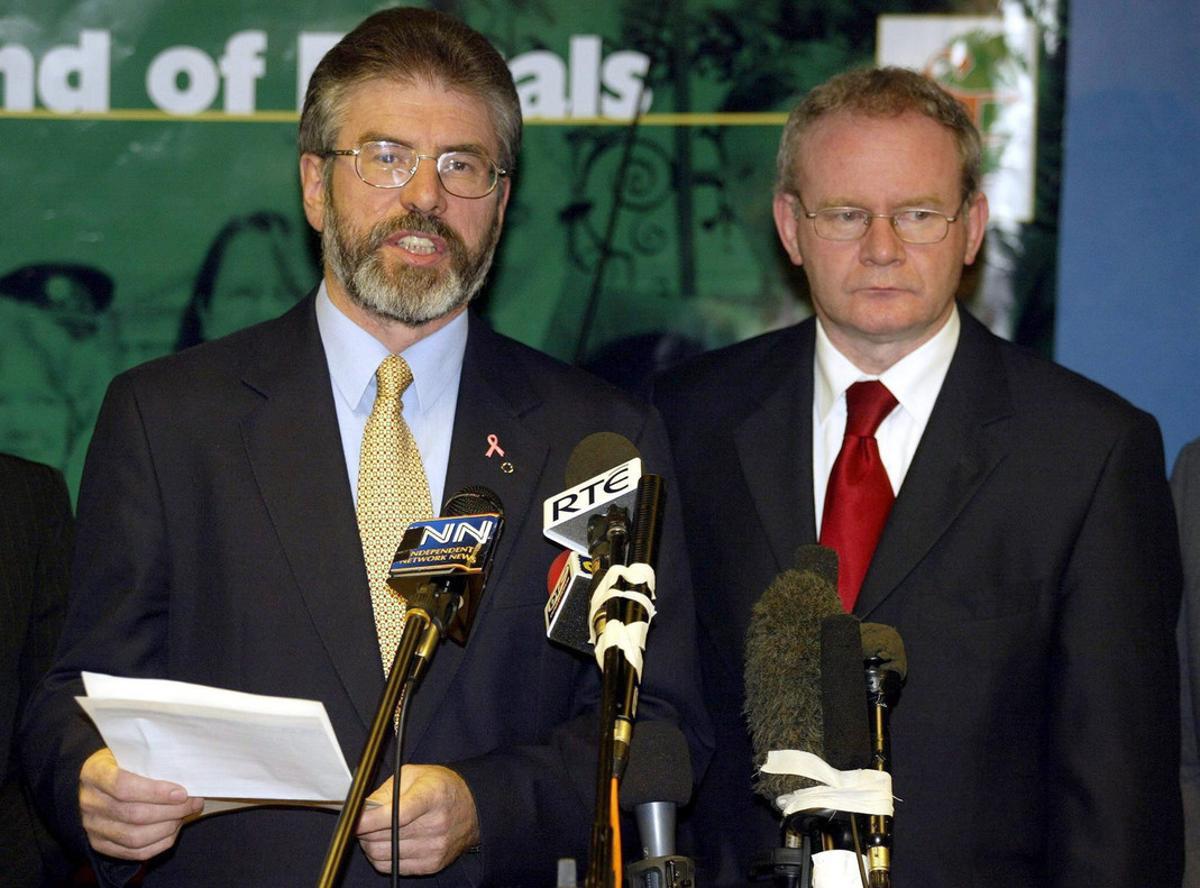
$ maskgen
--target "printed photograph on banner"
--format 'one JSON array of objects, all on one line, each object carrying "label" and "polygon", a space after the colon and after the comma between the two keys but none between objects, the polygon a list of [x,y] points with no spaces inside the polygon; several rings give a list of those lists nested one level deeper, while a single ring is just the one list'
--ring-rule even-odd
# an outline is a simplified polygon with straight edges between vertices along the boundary
[{"label": "printed photograph on banner", "polygon": [[984,183],[992,222],[1030,222],[1033,218],[1036,152],[1036,129],[1037,29],[1034,22],[1007,2],[1008,12],[1004,16],[880,15],[877,60],[880,65],[895,65],[919,70],[938,82],[966,106],[984,138]]}]

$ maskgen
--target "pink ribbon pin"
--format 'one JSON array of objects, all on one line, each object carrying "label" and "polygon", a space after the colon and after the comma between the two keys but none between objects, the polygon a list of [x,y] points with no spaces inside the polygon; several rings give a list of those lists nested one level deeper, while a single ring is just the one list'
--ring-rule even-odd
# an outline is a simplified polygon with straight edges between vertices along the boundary
[{"label": "pink ribbon pin", "polygon": [[499,445],[497,434],[490,434],[486,436],[489,447],[485,454],[485,457],[490,458],[493,454],[497,454],[502,457],[505,456],[505,452]]}]

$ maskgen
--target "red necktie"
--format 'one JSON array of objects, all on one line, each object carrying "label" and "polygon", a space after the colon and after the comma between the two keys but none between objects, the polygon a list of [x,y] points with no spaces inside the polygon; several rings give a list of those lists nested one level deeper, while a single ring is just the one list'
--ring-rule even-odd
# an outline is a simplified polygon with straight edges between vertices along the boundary
[{"label": "red necktie", "polygon": [[820,540],[821,545],[833,548],[839,555],[838,588],[839,596],[846,611],[852,611],[876,545],[893,503],[894,496],[874,435],[879,425],[898,403],[890,391],[879,381],[853,383],[846,391],[847,419],[843,444],[832,468],[826,492]]}]

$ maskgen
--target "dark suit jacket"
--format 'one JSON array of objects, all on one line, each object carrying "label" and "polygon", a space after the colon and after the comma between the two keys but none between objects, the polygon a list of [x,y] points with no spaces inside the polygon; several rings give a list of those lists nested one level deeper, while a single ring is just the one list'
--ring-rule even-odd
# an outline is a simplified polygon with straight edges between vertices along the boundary
[{"label": "dark suit jacket", "polygon": [[[281,318],[132,370],[112,382],[90,449],[80,497],[76,592],[59,661],[24,726],[41,801],[82,848],[75,792],[80,763],[102,743],[72,702],[81,669],[183,680],[266,694],[322,700],[352,769],[383,686],[362,553],[312,297]],[[546,642],[543,616],[547,570],[557,550],[541,536],[541,500],[563,489],[567,457],[580,438],[597,430],[617,431],[637,442],[649,467],[670,465],[662,423],[651,409],[584,374],[498,335],[471,318],[445,491],[482,483],[499,493],[509,522],[466,650],[444,642],[410,707],[405,744],[407,761],[450,764],[469,783],[479,811],[483,850],[467,854],[430,884],[550,885],[558,855],[585,859],[595,770],[594,729],[585,718],[599,691],[596,664]],[[293,886],[314,881],[334,826],[333,816],[312,810],[260,809],[205,818],[183,829],[175,849],[151,866],[146,884]],[[662,554],[661,616],[651,631],[641,717],[681,720],[701,769],[707,756],[706,720],[694,681],[693,612],[676,505],[667,517]],[[377,883],[359,849],[351,847],[344,885]],[[513,471],[486,457],[490,434],[496,434]]]},{"label": "dark suit jacket", "polygon": [[1185,582],[1178,634],[1181,670],[1182,743],[1181,782],[1185,811],[1186,861],[1185,888],[1200,888],[1200,439],[1185,446],[1178,456],[1172,473],[1171,484],[1178,516]]},{"label": "dark suit jacket", "polygon": [[62,474],[48,466],[0,453],[0,595],[0,861],[0,884],[27,887],[51,883],[64,875],[65,859],[38,819],[25,794],[15,741],[17,721],[34,687],[49,668],[66,609],[68,572],[73,528],[70,502]]},{"label": "dark suit jacket", "polygon": [[[869,568],[855,611],[863,619],[896,626],[907,648],[910,675],[892,720],[895,884],[915,888],[1178,885],[1180,865],[1176,668],[1173,632],[1179,592],[1179,558],[1157,427],[1153,420],[1101,387],[1002,342],[963,312],[960,341],[939,397]],[[813,320],[700,358],[659,383],[656,400],[668,425],[680,478],[695,581],[707,699],[713,708],[717,746],[692,822],[710,884],[742,884],[749,856],[777,842],[777,819],[751,789],[751,748],[741,715],[743,642],[752,605],[776,574],[793,564],[796,547],[816,541],[811,457],[814,326]]]}]

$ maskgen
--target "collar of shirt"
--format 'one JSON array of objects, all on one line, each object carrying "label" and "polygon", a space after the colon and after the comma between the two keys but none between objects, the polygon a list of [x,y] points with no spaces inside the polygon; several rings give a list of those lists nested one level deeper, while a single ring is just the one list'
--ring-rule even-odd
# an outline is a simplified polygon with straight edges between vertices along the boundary
[{"label": "collar of shirt", "polygon": [[818,321],[814,356],[813,447],[814,503],[818,531],[821,523],[828,477],[841,446],[846,420],[845,392],[852,383],[879,378],[895,396],[899,405],[881,424],[876,434],[881,456],[894,492],[898,492],[910,465],[937,398],[957,345],[961,323],[955,306],[950,318],[932,338],[878,376],[864,373],[836,349]]},{"label": "collar of shirt", "polygon": [[[467,313],[463,312],[443,328],[413,344],[402,353],[413,374],[414,380],[402,397],[404,418],[413,434],[425,468],[435,509],[440,504],[444,484],[458,388],[468,333]],[[322,281],[316,299],[317,321],[328,364],[349,478],[356,499],[358,465],[362,435],[373,405],[376,391],[375,373],[380,363],[389,353],[385,345],[334,307]]]},{"label": "collar of shirt", "polygon": [[[317,320],[333,383],[342,399],[354,410],[369,415],[376,392],[375,373],[379,365],[390,353],[385,345],[333,306],[322,281],[316,300]],[[465,311],[439,331],[416,342],[402,353],[412,372],[414,381],[402,398],[406,416],[431,410],[453,382],[457,383],[466,344],[468,323]]]},{"label": "collar of shirt", "polygon": [[839,406],[844,421],[846,389],[855,382],[874,379],[882,381],[897,399],[900,407],[924,427],[928,420],[957,345],[961,325],[956,305],[950,317],[940,330],[928,341],[877,376],[862,372],[831,343],[821,324],[817,323],[814,369],[814,418],[822,425],[827,422],[834,407]]}]

